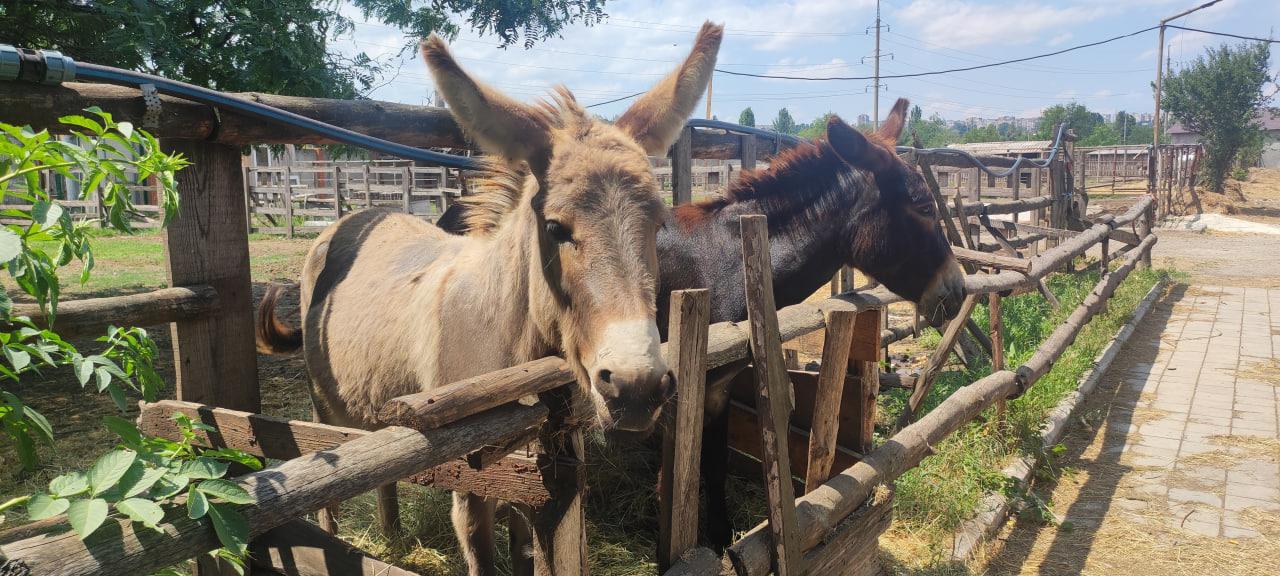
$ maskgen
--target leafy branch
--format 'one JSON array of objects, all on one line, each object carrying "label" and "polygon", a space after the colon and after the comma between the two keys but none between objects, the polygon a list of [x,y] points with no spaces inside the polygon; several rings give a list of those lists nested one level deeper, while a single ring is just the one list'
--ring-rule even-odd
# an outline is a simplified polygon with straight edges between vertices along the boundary
[{"label": "leafy branch", "polygon": [[[135,232],[131,221],[140,215],[133,202],[130,184],[152,180],[157,181],[164,226],[178,213],[175,173],[189,164],[182,156],[165,154],[154,136],[93,107],[84,115],[68,115],[59,120],[71,128],[75,143],[58,140],[46,132],[0,123],[0,216],[6,223],[0,229],[0,269],[6,269],[18,288],[39,303],[44,329],[27,317],[13,315],[13,302],[7,291],[0,291],[0,438],[12,440],[24,469],[32,472],[39,464],[37,441],[52,446],[55,432],[47,419],[5,386],[43,368],[69,367],[81,386],[109,395],[121,413],[127,409],[126,389],[135,391],[146,401],[154,401],[165,384],[154,368],[158,348],[143,328],[111,326],[97,341],[105,345],[101,353],[85,355],[56,333],[56,313],[61,290],[58,270],[76,260],[81,264],[80,284],[87,282],[95,265],[91,240],[97,221],[77,218],[41,186],[41,179],[59,176],[80,186],[81,201],[97,194],[104,210],[103,225],[125,233]],[[235,449],[210,450],[194,447],[196,431],[211,431],[211,427],[177,414],[181,441],[145,437],[130,420],[108,415],[103,424],[122,440],[87,469],[54,477],[45,492],[0,502],[0,512],[22,505],[32,521],[66,515],[67,523],[82,539],[94,534],[112,514],[157,530],[166,513],[184,506],[190,519],[209,518],[224,548],[212,552],[242,570],[249,528],[235,506],[252,503],[255,499],[237,484],[223,478],[233,462],[257,471],[262,465],[256,458]]]}]

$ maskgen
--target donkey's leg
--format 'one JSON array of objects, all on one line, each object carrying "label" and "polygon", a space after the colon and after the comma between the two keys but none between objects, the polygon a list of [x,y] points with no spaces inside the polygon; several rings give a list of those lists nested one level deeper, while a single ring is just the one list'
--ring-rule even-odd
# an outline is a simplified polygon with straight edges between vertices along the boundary
[{"label": "donkey's leg", "polygon": [[705,409],[701,467],[701,472],[706,488],[708,541],[717,552],[730,545],[733,532],[727,500],[726,489],[729,452],[728,433],[729,402],[730,396],[729,384],[747,366],[746,362],[737,362],[709,371],[707,378],[708,383],[705,399]]},{"label": "donkey's leg", "polygon": [[453,497],[452,521],[459,544],[468,567],[468,575],[473,576],[492,576],[496,574],[494,531],[497,501],[470,494],[454,492]]},{"label": "donkey's leg", "polygon": [[[338,519],[340,515],[340,506],[341,502],[339,501],[317,511],[317,515],[318,525],[326,532],[332,535],[336,535],[338,531]],[[320,408],[321,403],[316,400],[313,392],[313,421],[328,424],[333,424],[335,419],[327,411]]]}]

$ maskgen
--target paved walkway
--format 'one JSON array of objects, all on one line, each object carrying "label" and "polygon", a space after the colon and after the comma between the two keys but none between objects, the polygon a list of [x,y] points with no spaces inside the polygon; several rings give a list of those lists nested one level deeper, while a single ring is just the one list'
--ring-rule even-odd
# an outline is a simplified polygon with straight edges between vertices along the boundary
[{"label": "paved walkway", "polygon": [[1275,574],[1280,550],[1280,433],[1277,428],[1280,384],[1280,289],[1181,285],[1159,300],[1106,375],[1071,434],[1059,463],[1067,470],[1052,491],[1040,494],[1058,524],[1023,517],[1003,534],[1004,543],[988,561],[989,573],[1043,575],[1149,573]]}]

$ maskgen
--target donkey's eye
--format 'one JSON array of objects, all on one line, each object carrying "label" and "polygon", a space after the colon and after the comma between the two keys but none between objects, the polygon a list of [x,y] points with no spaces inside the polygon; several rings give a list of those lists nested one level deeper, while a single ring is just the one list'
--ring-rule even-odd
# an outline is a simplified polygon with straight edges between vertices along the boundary
[{"label": "donkey's eye", "polygon": [[558,221],[554,220],[547,220],[545,226],[548,234],[556,243],[564,243],[572,241],[572,233],[570,229]]}]

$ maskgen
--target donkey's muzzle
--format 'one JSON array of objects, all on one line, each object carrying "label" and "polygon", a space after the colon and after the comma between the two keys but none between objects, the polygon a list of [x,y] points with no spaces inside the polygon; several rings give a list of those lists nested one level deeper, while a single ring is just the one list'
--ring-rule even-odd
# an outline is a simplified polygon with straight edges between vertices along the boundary
[{"label": "donkey's muzzle", "polygon": [[589,368],[592,388],[596,396],[598,413],[603,427],[635,432],[646,432],[652,429],[664,404],[669,400],[675,389],[674,377],[664,362],[660,348],[660,337],[653,321],[632,320],[613,323],[606,327],[595,361]]},{"label": "donkey's muzzle", "polygon": [[941,329],[947,320],[955,317],[959,312],[966,294],[964,274],[956,262],[952,260],[940,269],[934,280],[926,290],[918,303],[918,310],[921,315],[931,326]]}]

